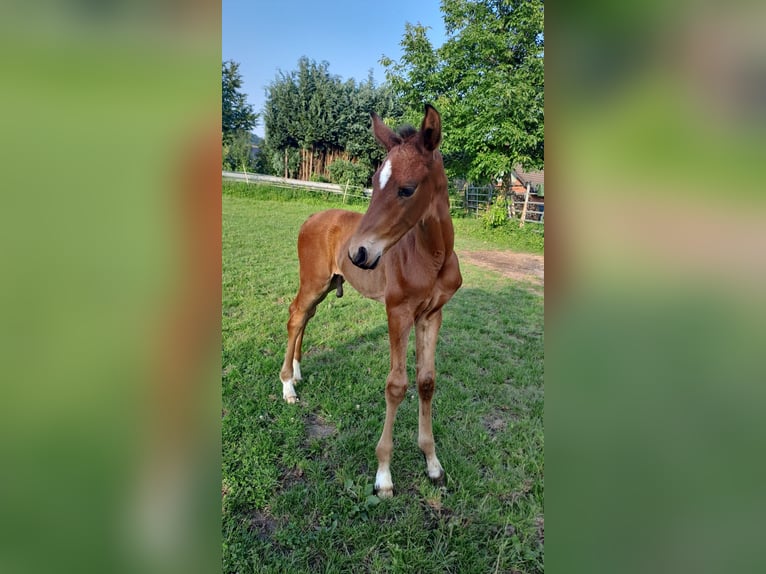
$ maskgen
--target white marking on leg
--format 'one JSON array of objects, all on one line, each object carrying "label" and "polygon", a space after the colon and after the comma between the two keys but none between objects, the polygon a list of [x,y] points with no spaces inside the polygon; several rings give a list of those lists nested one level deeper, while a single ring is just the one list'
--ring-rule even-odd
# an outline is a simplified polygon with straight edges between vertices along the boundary
[{"label": "white marking on leg", "polygon": [[390,160],[387,158],[379,175],[379,180],[380,188],[383,189],[386,185],[391,175],[392,168]]},{"label": "white marking on leg", "polygon": [[427,465],[427,474],[431,480],[438,480],[442,478],[444,474],[443,468],[435,454],[430,458],[427,457],[426,461]]},{"label": "white marking on leg", "polygon": [[297,395],[294,388],[293,383],[293,379],[286,381],[281,381],[283,386],[283,399],[288,403],[292,404],[297,402]]},{"label": "white marking on leg", "polygon": [[387,498],[393,496],[393,485],[390,471],[387,465],[385,466],[380,466],[376,472],[375,487],[375,491],[380,498]]},{"label": "white marking on leg", "polygon": [[292,363],[293,367],[293,379],[297,381],[298,380],[302,380],[302,378],[300,366],[300,362],[294,359]]}]

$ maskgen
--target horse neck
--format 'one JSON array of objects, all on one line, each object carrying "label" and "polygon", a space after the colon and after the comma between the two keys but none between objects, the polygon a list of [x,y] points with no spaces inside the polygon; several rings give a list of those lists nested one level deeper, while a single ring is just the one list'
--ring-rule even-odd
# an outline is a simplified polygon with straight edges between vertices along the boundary
[{"label": "horse neck", "polygon": [[454,243],[454,231],[449,208],[449,199],[446,182],[446,177],[442,175],[435,184],[430,206],[417,226],[417,241],[430,252],[441,251],[448,255],[453,251]]}]

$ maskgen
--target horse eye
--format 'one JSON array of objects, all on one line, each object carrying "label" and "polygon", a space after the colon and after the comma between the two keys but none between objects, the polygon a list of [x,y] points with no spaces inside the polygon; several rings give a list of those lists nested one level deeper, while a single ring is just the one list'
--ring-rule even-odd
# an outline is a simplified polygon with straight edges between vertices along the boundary
[{"label": "horse eye", "polygon": [[400,187],[398,193],[399,197],[409,197],[413,195],[415,191],[415,187],[402,187],[401,189]]}]

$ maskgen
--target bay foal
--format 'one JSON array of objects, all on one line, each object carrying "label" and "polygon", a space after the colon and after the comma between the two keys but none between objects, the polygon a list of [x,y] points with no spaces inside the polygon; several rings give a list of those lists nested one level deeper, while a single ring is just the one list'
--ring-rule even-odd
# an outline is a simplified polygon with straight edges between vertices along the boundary
[{"label": "bay foal", "polygon": [[416,335],[416,377],[419,400],[418,444],[425,456],[428,476],[435,482],[443,481],[444,471],[436,455],[431,420],[431,403],[435,385],[435,351],[442,318],[442,308],[462,284],[457,255],[453,252],[454,232],[450,216],[446,176],[438,147],[441,139],[441,121],[439,113],[427,104],[420,131],[408,127],[398,133],[387,127],[377,115],[372,114],[373,134],[389,153],[373,178],[373,195],[365,215],[343,210],[329,210],[312,215],[301,228],[298,239],[300,285],[298,293],[290,307],[287,350],[280,375],[284,399],[291,404],[297,400],[293,382],[301,379],[300,364],[303,333],[318,304],[334,288],[341,297],[343,280],[347,281],[364,296],[385,303],[390,345],[390,370],[385,385],[386,413],[382,434],[376,448],[378,464],[374,488],[380,497],[394,495],[390,467],[393,444],[392,431],[397,409],[405,396],[407,387],[406,352],[409,334],[414,324]]}]

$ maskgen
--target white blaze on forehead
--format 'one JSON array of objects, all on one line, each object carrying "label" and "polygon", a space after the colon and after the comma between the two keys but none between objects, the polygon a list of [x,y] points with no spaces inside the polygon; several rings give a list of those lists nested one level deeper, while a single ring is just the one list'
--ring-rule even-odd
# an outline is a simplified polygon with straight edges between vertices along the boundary
[{"label": "white blaze on forehead", "polygon": [[380,172],[379,177],[379,183],[381,190],[385,187],[391,175],[391,164],[390,159],[386,159],[386,160]]}]

